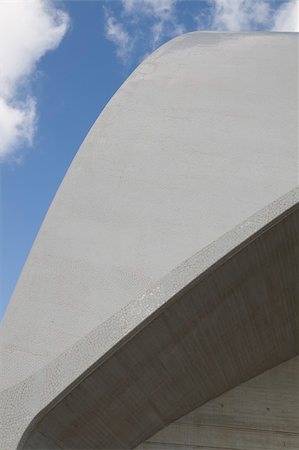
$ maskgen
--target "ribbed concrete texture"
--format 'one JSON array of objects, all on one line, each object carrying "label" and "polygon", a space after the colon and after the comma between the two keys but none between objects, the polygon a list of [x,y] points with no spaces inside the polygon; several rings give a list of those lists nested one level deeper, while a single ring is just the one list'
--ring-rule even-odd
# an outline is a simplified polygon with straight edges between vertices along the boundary
[{"label": "ribbed concrete texture", "polygon": [[160,48],[141,64],[110,101],[88,134],[70,167],[48,212],[22,272],[1,327],[1,443],[3,450],[28,449],[102,449],[133,448],[175,420],[242,383],[296,356],[299,351],[298,329],[299,269],[298,108],[298,35],[290,33],[257,33],[241,34],[196,32],[178,37]]},{"label": "ribbed concrete texture", "polygon": [[229,391],[168,426],[139,446],[136,450],[284,450],[299,450],[299,358],[297,357]]}]

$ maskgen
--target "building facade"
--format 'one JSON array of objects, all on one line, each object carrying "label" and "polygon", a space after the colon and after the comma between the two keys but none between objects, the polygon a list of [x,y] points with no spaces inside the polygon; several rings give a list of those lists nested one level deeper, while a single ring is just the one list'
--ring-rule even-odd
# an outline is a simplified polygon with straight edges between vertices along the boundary
[{"label": "building facade", "polygon": [[195,33],[180,36],[160,48],[141,64],[113,97],[89,132],[70,167],[47,214],[24,268],[1,326],[2,449],[128,449],[192,448],[254,450],[298,449],[298,317],[299,311],[298,258],[299,200],[298,181],[298,35],[294,33]]}]

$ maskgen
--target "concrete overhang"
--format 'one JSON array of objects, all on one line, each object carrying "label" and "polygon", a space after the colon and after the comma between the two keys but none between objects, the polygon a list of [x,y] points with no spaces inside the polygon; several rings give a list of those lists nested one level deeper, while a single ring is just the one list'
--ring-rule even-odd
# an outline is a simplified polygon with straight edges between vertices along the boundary
[{"label": "concrete overhang", "polygon": [[[50,209],[26,264],[3,324],[3,354],[7,364],[3,379],[3,448],[85,448],[133,448],[169,423],[218,395],[298,354],[298,235],[299,225],[297,99],[297,34],[271,33],[235,34],[191,33],[171,41],[142,63],[111,101],[90,132],[72,165]],[[42,323],[32,330],[36,308],[47,314],[39,317]]]}]

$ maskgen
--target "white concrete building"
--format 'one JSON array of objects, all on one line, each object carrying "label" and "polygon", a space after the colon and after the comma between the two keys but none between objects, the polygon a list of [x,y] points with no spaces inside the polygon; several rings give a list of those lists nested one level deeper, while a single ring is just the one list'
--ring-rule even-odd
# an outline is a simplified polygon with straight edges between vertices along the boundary
[{"label": "white concrete building", "polygon": [[298,101],[298,35],[294,33],[196,33],[180,36],[160,48],[138,67],[111,100],[89,132],[60,187],[36,239],[1,325],[2,449],[180,449],[299,450],[298,316],[299,312]]}]

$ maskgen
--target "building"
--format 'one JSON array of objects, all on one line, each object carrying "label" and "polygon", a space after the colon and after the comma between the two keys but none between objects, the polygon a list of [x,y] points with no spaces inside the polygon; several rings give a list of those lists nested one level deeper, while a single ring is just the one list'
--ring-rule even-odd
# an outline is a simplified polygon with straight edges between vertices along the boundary
[{"label": "building", "polygon": [[290,33],[196,33],[180,36],[160,48],[138,67],[111,100],[88,134],[61,185],[42,226],[26,263],[2,324],[2,449],[118,449],[122,448],[159,449],[228,448],[274,450],[299,448],[298,315],[299,311],[298,258],[299,225],[298,190],[298,35]]}]

